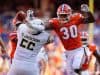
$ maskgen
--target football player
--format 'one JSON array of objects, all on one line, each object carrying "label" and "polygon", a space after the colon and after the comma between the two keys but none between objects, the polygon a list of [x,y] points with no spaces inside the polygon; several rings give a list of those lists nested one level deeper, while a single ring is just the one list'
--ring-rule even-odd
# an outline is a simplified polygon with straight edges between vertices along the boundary
[{"label": "football player", "polygon": [[[99,63],[100,66],[100,59],[99,61],[100,56],[100,52],[96,45],[94,44],[89,44],[89,36],[87,32],[83,31],[84,32],[80,32],[82,42],[85,53],[86,53],[85,56],[88,57],[88,55],[90,55],[89,56],[88,60],[84,60],[86,61],[84,62],[82,68],[84,68],[84,70],[88,69],[89,68],[89,64],[92,62],[90,62],[92,58],[92,56],[95,56],[96,59]],[[89,48],[90,53],[89,54],[87,52],[87,48]],[[85,70],[85,72],[86,72],[86,71]]]},{"label": "football player", "polygon": [[67,66],[69,74],[67,75],[76,75],[72,73],[79,73],[81,70],[80,66],[82,58],[83,58],[84,52],[83,47],[82,49],[82,44],[79,32],[78,33],[78,28],[80,24],[85,23],[87,23],[94,22],[94,18],[90,12],[88,6],[86,4],[82,4],[81,7],[81,13],[72,13],[72,10],[70,6],[66,4],[62,4],[58,7],[57,12],[57,18],[52,18],[54,19],[49,20],[49,24],[47,26],[46,24],[46,29],[53,29],[57,34],[62,42],[63,45],[66,50],[67,63],[69,66],[68,68]]},{"label": "football player", "polygon": [[[17,44],[17,31],[16,33],[17,27],[22,23],[26,23],[22,20],[26,17],[27,20],[33,20],[34,16],[33,15],[33,10],[29,9],[29,11],[28,9],[26,14],[22,11],[20,11],[18,12],[13,20],[13,24],[15,28],[15,29],[12,33],[11,32],[9,36],[10,40],[9,42],[11,47],[10,58],[11,58],[11,62],[12,64],[12,59],[13,59],[16,48]],[[16,18],[17,15],[19,18]],[[22,19],[21,20],[21,18],[22,18]],[[18,21],[17,22],[17,20],[18,20]]]},{"label": "football player", "polygon": [[11,63],[12,63],[12,59],[13,59],[16,48],[17,44],[17,34],[15,30],[14,32],[10,33],[9,37],[10,41],[9,39],[9,44],[11,49],[10,54]]},{"label": "football player", "polygon": [[22,11],[21,11],[17,12],[17,13],[13,20],[12,19],[12,23],[14,26],[14,31],[13,32],[9,34],[9,39],[10,39],[9,43],[11,48],[10,55],[11,62],[12,64],[12,59],[13,59],[16,48],[17,44],[17,28],[18,28],[20,24],[25,23],[25,20],[24,19],[26,18],[26,14]]},{"label": "football player", "polygon": [[[19,13],[16,17],[16,18],[18,21],[19,22],[20,22],[20,20],[24,22],[19,23],[19,24],[17,28],[17,40],[18,38],[16,50],[14,55],[13,62],[9,71],[7,75],[39,75],[39,71],[38,67],[37,56],[42,46],[46,45],[48,43],[52,41],[48,39],[50,39],[50,35],[46,32],[44,30],[44,25],[43,21],[39,19],[35,19],[29,22],[24,20],[27,18],[25,17],[24,19],[24,15],[21,14],[21,18],[22,16],[21,20],[19,16],[18,17]],[[23,17],[23,21],[22,19]]]}]

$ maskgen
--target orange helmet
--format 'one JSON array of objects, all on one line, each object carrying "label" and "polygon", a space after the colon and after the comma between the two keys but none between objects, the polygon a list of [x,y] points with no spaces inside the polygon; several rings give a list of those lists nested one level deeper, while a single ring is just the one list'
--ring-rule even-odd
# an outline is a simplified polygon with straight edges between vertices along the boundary
[{"label": "orange helmet", "polygon": [[59,6],[57,10],[57,14],[58,18],[64,17],[67,18],[72,12],[72,10],[70,6],[66,4],[63,4]]},{"label": "orange helmet", "polygon": [[57,15],[60,14],[70,14],[72,10],[70,6],[66,4],[63,4],[59,6],[57,10]]}]

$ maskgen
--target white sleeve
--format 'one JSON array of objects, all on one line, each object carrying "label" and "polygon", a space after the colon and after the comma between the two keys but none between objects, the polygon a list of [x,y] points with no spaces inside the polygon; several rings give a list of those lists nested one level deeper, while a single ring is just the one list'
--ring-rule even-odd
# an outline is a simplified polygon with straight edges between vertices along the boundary
[{"label": "white sleeve", "polygon": [[17,32],[19,32],[23,31],[23,33],[26,28],[26,24],[20,24],[20,25],[17,30]]}]

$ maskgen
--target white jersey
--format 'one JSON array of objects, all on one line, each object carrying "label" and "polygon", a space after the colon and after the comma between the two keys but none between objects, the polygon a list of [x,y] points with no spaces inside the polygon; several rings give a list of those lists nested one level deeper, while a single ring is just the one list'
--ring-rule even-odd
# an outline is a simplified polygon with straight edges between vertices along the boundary
[{"label": "white jersey", "polygon": [[29,29],[26,24],[21,24],[19,27],[17,32],[18,40],[17,46],[14,58],[16,60],[23,60],[32,62],[36,60],[36,57],[42,47],[42,46],[46,44],[49,37],[49,34],[48,33],[44,31],[37,35],[33,35],[29,30]]}]

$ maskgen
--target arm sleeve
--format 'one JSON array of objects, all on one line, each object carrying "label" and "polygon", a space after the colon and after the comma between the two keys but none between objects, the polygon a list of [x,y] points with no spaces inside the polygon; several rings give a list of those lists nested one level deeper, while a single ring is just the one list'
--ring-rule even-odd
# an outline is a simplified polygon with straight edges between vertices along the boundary
[{"label": "arm sleeve", "polygon": [[47,24],[45,26],[45,30],[52,30],[54,28],[53,25],[53,20],[49,20]]},{"label": "arm sleeve", "polygon": [[53,18],[49,20],[48,25],[46,25],[46,30],[56,30],[54,29],[58,28],[59,23],[58,25],[59,21],[56,19],[58,18]]}]

